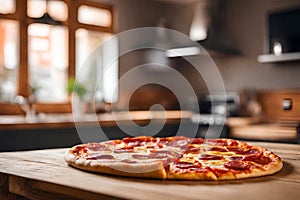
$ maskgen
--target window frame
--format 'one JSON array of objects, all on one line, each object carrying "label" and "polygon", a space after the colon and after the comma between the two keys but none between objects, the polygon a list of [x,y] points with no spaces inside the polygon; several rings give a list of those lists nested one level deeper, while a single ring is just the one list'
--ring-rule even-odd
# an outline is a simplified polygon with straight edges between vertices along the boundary
[{"label": "window frame", "polygon": [[[113,6],[89,0],[59,0],[64,2],[67,6],[68,10],[68,18],[66,21],[62,21],[63,25],[67,28],[68,32],[68,78],[74,78],[76,73],[76,30],[81,28],[89,30],[114,34],[114,17]],[[30,97],[29,76],[28,47],[28,26],[33,23],[35,23],[33,19],[27,15],[27,1],[21,0],[16,0],[16,8],[14,13],[4,14],[0,14],[0,19],[8,19],[15,20],[19,22],[19,57],[17,95],[21,95],[25,97]],[[81,23],[78,20],[78,8],[83,5],[109,10],[111,13],[111,23],[109,27],[106,27]],[[35,103],[34,106],[37,112],[54,113],[59,113],[72,112],[70,98],[66,102],[56,103]],[[19,106],[9,102],[0,102],[0,114],[21,114],[22,111]]]}]

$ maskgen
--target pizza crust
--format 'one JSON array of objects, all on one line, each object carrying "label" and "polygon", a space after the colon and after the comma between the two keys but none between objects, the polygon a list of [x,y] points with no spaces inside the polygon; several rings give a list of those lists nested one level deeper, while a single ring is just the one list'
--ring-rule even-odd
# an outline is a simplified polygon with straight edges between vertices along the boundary
[{"label": "pizza crust", "polygon": [[171,171],[169,171],[167,175],[167,179],[176,179],[193,180],[218,180],[217,176],[212,172],[208,171],[209,172],[199,173],[191,173],[193,172],[187,173],[178,173]]},{"label": "pizza crust", "polygon": [[77,158],[79,157],[73,155],[70,150],[65,153],[65,154],[64,158],[67,163],[72,166],[80,169],[89,171],[115,175],[131,177],[141,177],[148,178],[165,179],[166,177],[166,172],[164,168],[163,162],[158,161],[154,162],[142,163],[133,164],[116,162],[117,163],[107,163],[99,162],[95,160],[87,160],[83,158]]}]

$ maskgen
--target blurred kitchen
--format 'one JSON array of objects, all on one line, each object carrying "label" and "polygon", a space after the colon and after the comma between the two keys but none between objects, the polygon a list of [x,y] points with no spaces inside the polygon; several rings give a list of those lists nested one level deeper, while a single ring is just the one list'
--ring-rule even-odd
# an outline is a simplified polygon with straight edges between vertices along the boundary
[{"label": "blurred kitchen", "polygon": [[[177,133],[180,123],[186,132],[192,129],[197,129],[196,137],[206,137],[208,126],[221,133],[210,137],[225,137],[248,140],[299,143],[300,99],[300,6],[299,0],[170,0],[0,0],[0,151],[68,147],[81,142],[77,131],[83,132],[92,138],[98,130],[100,124],[107,138],[112,139],[138,135],[153,135],[150,130],[157,131],[156,136],[171,136]],[[111,49],[98,51],[104,59],[86,61],[93,51],[98,45],[119,33],[141,27],[155,27],[173,30],[183,34],[206,49],[213,62],[205,63],[206,58],[196,60],[202,73],[211,75],[205,78],[198,74],[186,58],[192,59],[198,53],[188,41],[178,41],[177,47],[162,43],[171,38],[164,32],[154,32],[144,44],[156,42],[157,49],[139,49],[122,55],[112,63],[108,71],[104,66],[122,50],[122,41],[113,43]],[[179,102],[172,90],[161,85],[152,83],[144,85],[131,92],[137,80],[150,80],[155,77],[166,80],[176,85],[176,81],[169,68],[164,65],[176,70],[188,80],[196,94],[196,99],[186,96],[184,102]],[[224,81],[225,91],[220,90],[219,85],[210,85],[210,94],[204,79],[215,80],[216,76],[209,72],[214,62]],[[118,83],[118,79],[134,68],[146,64],[144,68],[136,71],[135,78]],[[72,110],[72,92],[74,101],[79,101],[82,106],[73,107],[80,115],[75,126]],[[169,55],[161,48],[180,48],[179,55],[175,56]],[[95,85],[98,74],[104,75],[96,89]],[[79,81],[74,79],[79,71],[82,77]],[[82,66],[95,66],[86,72]],[[144,129],[149,123],[153,123],[153,129]],[[91,115],[94,111],[98,114],[96,119]],[[129,108],[130,116],[125,114]],[[119,128],[120,123],[126,130]],[[200,108],[200,114],[196,112]]]}]

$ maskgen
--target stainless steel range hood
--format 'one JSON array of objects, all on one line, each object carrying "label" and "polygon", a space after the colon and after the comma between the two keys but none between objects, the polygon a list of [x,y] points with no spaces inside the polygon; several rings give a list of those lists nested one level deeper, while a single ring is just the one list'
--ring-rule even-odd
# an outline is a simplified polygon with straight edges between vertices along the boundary
[{"label": "stainless steel range hood", "polygon": [[237,50],[237,49],[232,41],[221,26],[213,26],[209,29],[208,34],[208,38],[204,40],[197,41],[199,44],[209,52],[216,54],[222,53],[229,54],[233,54],[237,55],[241,54],[239,50]]},{"label": "stainless steel range hood", "polygon": [[[236,48],[234,43],[230,37],[225,29],[224,22],[221,20],[224,19],[224,9],[222,1],[218,0],[209,0],[211,1],[204,0],[206,1],[201,1],[195,9],[193,21],[192,20],[190,31],[190,38],[196,41],[211,54],[241,54],[239,50]],[[205,29],[207,31],[204,33]]]}]

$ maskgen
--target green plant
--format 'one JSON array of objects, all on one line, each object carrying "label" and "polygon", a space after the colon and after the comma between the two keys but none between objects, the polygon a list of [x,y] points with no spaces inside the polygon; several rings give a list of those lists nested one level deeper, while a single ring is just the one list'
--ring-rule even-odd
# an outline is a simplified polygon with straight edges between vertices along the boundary
[{"label": "green plant", "polygon": [[85,85],[81,83],[77,81],[76,82],[74,78],[70,78],[68,81],[67,93],[68,92],[70,94],[74,93],[81,99],[83,99],[84,96],[87,92],[87,90],[85,86],[83,86]]}]

